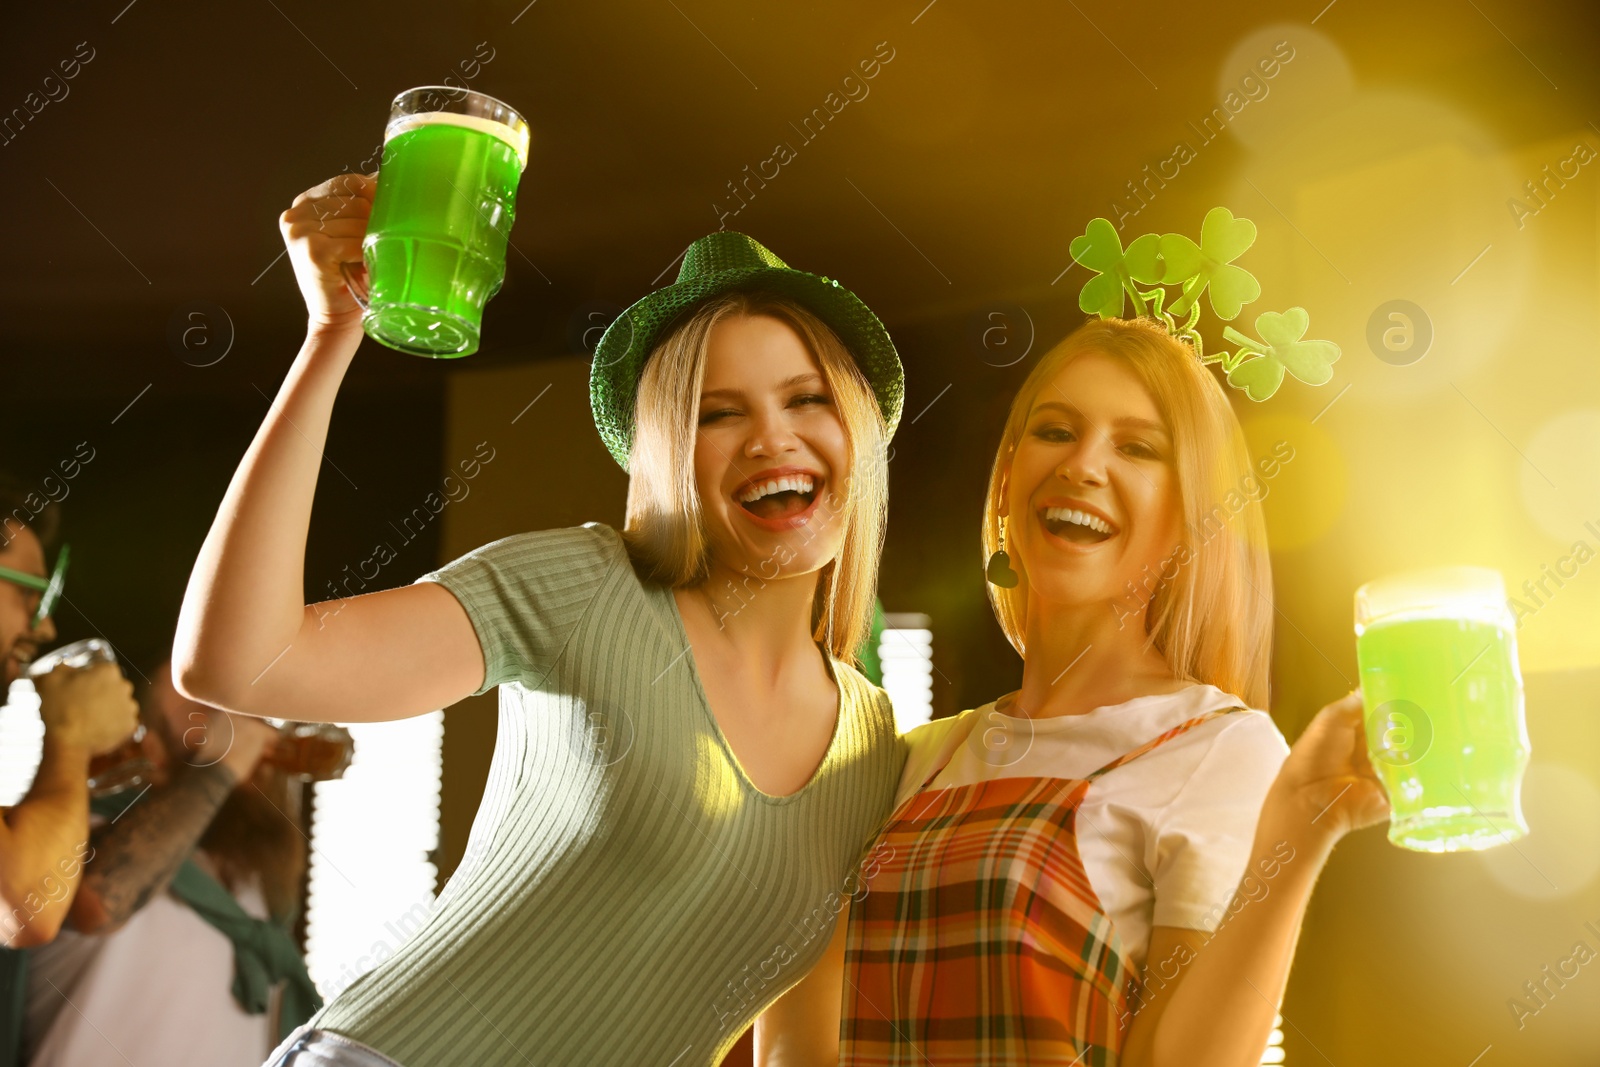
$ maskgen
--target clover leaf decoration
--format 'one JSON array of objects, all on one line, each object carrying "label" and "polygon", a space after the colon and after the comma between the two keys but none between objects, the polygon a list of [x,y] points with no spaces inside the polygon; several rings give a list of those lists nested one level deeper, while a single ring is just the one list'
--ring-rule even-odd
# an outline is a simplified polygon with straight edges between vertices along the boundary
[{"label": "clover leaf decoration", "polygon": [[1256,329],[1262,338],[1261,342],[1254,341],[1231,327],[1224,327],[1224,336],[1240,348],[1231,358],[1225,355],[1220,359],[1230,384],[1245,391],[1251,400],[1262,401],[1274,394],[1281,383],[1286,371],[1307,384],[1320,385],[1327,383],[1332,377],[1332,365],[1342,354],[1336,343],[1320,340],[1302,340],[1309,326],[1309,314],[1297,305],[1282,313],[1266,312],[1256,318]]},{"label": "clover leaf decoration", "polygon": [[1073,259],[1098,274],[1086,284],[1080,294],[1080,309],[1104,318],[1121,316],[1125,306],[1124,293],[1131,293],[1142,313],[1141,296],[1133,283],[1152,284],[1159,281],[1163,272],[1158,259],[1158,238],[1151,233],[1137,239],[1124,252],[1117,231],[1109,220],[1097,217],[1089,223],[1086,232],[1073,240],[1069,249]]},{"label": "clover leaf decoration", "polygon": [[1203,219],[1200,245],[1180,234],[1164,234],[1158,242],[1166,267],[1165,284],[1181,283],[1183,293],[1170,309],[1174,315],[1185,315],[1204,290],[1209,292],[1211,306],[1219,318],[1229,321],[1237,317],[1243,305],[1260,297],[1260,285],[1252,274],[1231,263],[1253,244],[1257,233],[1254,223],[1247,219],[1235,218],[1227,208],[1219,206],[1211,209]]},{"label": "clover leaf decoration", "polygon": [[[1258,342],[1227,325],[1223,334],[1238,350],[1206,356],[1198,327],[1201,294],[1208,294],[1212,311],[1225,322],[1237,318],[1244,306],[1260,297],[1260,284],[1250,272],[1232,262],[1252,246],[1258,233],[1254,223],[1220,206],[1209,210],[1202,223],[1200,243],[1179,234],[1143,234],[1123,248],[1117,228],[1106,218],[1094,218],[1069,247],[1073,259],[1094,273],[1079,294],[1080,309],[1103,318],[1121,317],[1130,298],[1136,315],[1159,320],[1173,336],[1189,344],[1201,364],[1220,363],[1229,383],[1257,402],[1274,395],[1286,372],[1309,385],[1328,383],[1341,350],[1334,342],[1303,339],[1310,322],[1304,308],[1262,313],[1256,320]],[[1168,307],[1166,286],[1178,286],[1178,297]]]}]

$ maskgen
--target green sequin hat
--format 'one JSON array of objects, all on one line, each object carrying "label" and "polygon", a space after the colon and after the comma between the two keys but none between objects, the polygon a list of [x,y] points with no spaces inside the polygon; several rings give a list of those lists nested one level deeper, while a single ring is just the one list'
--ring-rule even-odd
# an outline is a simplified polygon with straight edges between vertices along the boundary
[{"label": "green sequin hat", "polygon": [[814,313],[836,333],[857,361],[879,404],[886,426],[886,438],[893,436],[902,411],[904,395],[903,369],[892,341],[879,319],[861,300],[835,280],[789,268],[781,259],[749,236],[721,230],[694,241],[685,252],[676,281],[643,297],[621,314],[604,332],[594,354],[591,370],[591,404],[596,426],[609,452],[626,471],[632,444],[638,383],[644,366],[659,338],[676,319],[706,298],[735,290],[758,290],[788,296]]}]

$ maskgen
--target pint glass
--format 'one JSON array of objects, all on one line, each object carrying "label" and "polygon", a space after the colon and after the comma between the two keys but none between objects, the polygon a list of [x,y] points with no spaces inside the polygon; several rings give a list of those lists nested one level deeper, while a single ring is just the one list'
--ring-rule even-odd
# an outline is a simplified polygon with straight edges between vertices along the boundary
[{"label": "pint glass", "polygon": [[1369,756],[1386,789],[1392,810],[1389,841],[1404,848],[1433,852],[1479,850],[1514,841],[1529,832],[1520,805],[1521,780],[1531,751],[1524,718],[1524,691],[1516,652],[1515,621],[1507,604],[1501,576],[1494,570],[1475,567],[1446,567],[1395,575],[1362,585],[1355,595],[1355,626]]},{"label": "pint glass", "polygon": [[[147,784],[152,780],[153,766],[143,751],[142,741],[146,731],[141,723],[126,741],[114,750],[92,757],[89,764],[88,786],[91,795],[97,797],[106,796]],[[109,643],[99,638],[90,638],[59,647],[31,662],[25,672],[30,679],[37,678],[59,669],[73,670],[86,668],[100,662],[116,664],[117,659]]]},{"label": "pint glass", "polygon": [[503,284],[508,238],[515,216],[515,192],[528,158],[529,130],[524,118],[503,102],[471,90],[427,85],[403,92],[394,99],[386,129],[378,182],[363,244],[365,286],[347,263],[342,267],[351,292],[364,307],[363,328],[374,340],[401,351],[429,357],[463,356],[478,350],[482,308]]},{"label": "pint glass", "polygon": [[347,728],[329,723],[310,723],[273,719],[268,719],[279,731],[278,737],[262,757],[264,762],[305,781],[325,781],[341,778],[353,759],[354,747],[352,736]]}]

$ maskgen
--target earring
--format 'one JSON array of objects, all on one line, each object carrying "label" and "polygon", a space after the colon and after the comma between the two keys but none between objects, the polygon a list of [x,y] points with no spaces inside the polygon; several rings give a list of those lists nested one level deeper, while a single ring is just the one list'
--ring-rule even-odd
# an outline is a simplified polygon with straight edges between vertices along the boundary
[{"label": "earring", "polygon": [[1015,571],[1011,569],[1008,555],[1005,550],[1005,520],[1002,516],[999,525],[999,548],[989,559],[986,569],[986,580],[992,584],[1002,588],[1015,588],[1018,584],[1018,577]]}]

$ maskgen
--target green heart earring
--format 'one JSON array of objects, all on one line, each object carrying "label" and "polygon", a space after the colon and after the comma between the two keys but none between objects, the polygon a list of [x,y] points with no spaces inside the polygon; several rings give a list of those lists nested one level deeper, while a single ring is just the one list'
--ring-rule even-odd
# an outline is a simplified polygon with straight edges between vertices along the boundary
[{"label": "green heart earring", "polygon": [[1011,569],[1009,557],[1005,550],[1005,519],[1001,517],[999,525],[999,548],[989,559],[986,569],[986,578],[988,582],[1002,588],[1015,588],[1018,584],[1018,575]]}]

